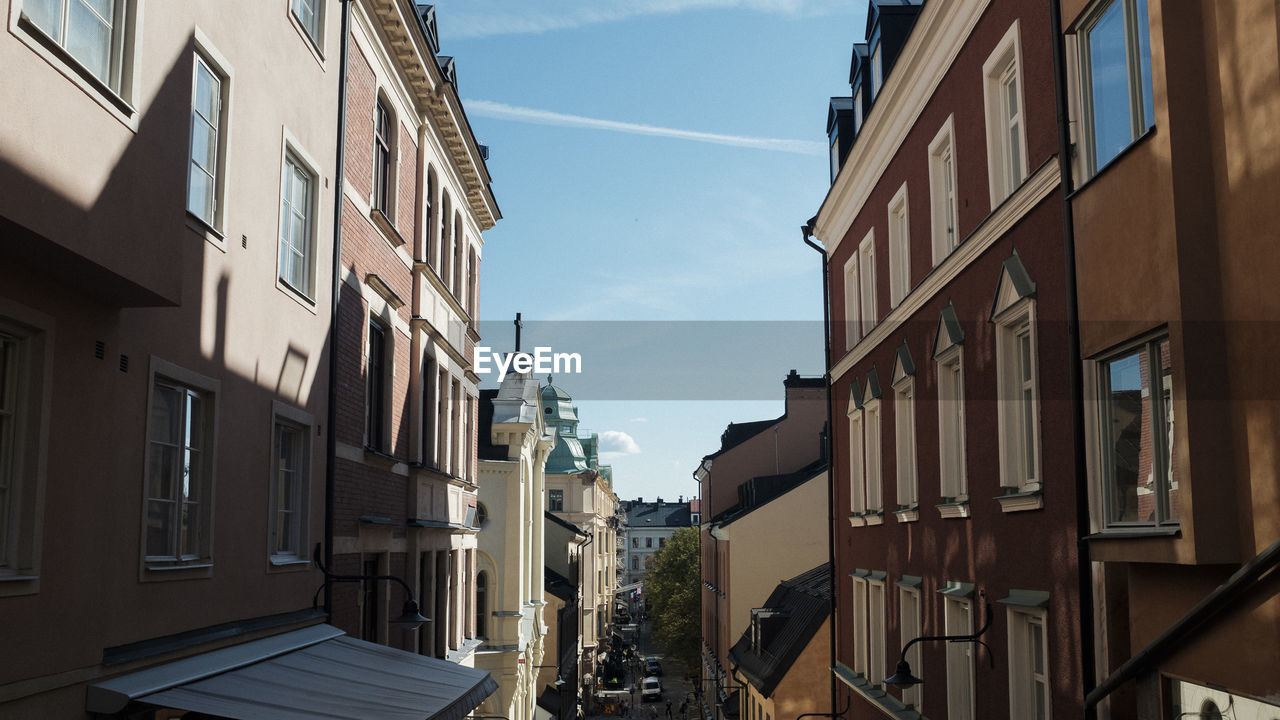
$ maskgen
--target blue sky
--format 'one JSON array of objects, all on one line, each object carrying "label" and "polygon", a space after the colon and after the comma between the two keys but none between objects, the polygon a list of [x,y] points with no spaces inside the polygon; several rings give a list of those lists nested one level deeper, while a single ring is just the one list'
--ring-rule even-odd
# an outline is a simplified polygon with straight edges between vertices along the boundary
[{"label": "blue sky", "polygon": [[[698,491],[691,475],[702,455],[715,451],[725,424],[777,417],[782,411],[782,379],[791,367],[806,375],[822,374],[821,275],[818,254],[801,243],[799,228],[819,208],[828,187],[825,123],[828,97],[848,94],[849,51],[865,30],[865,3],[834,0],[700,0],[517,2],[506,0],[440,0],[436,6],[442,54],[456,57],[459,91],[478,141],[489,146],[492,187],[505,218],[485,235],[480,308],[485,345],[510,349],[510,321],[518,311],[528,322],[522,348],[529,350],[552,321],[590,329],[553,350],[581,353],[584,366],[629,392],[606,393],[569,373],[555,380],[578,400],[582,427],[600,432],[619,496],[672,499]],[[712,335],[651,356],[663,365],[644,384],[633,366],[610,372],[611,358],[591,349],[635,333],[639,321],[741,321],[722,326],[747,340],[730,348]],[[740,399],[696,399],[687,389],[712,373],[753,362],[769,364],[742,382]],[[798,322],[785,341],[768,328]],[[675,374],[683,383],[654,383]]]}]

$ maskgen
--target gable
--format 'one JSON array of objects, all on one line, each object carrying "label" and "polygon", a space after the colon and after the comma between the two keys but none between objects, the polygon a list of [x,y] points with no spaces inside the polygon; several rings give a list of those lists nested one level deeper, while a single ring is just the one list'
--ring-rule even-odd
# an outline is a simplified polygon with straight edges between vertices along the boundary
[{"label": "gable", "polygon": [[1015,250],[1004,262],[991,313],[991,320],[995,320],[1000,315],[1022,300],[1034,298],[1036,293],[1036,285],[1031,279]]},{"label": "gable", "polygon": [[952,304],[948,303],[941,312],[935,338],[932,356],[936,358],[953,347],[964,344],[964,334],[959,322],[958,317]]}]

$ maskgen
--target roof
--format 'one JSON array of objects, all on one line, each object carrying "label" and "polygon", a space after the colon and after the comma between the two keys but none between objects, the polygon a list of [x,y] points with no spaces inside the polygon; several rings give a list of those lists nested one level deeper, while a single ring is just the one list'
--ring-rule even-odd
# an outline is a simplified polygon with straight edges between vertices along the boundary
[{"label": "roof", "polygon": [[756,618],[753,623],[768,623],[760,626],[761,636],[759,645],[753,645],[752,638],[754,627],[748,629],[729,652],[740,673],[765,697],[769,697],[817,633],[830,613],[832,592],[831,564],[826,563],[777,585],[761,610],[767,610],[768,619]]},{"label": "roof", "polygon": [[729,423],[721,437],[721,446],[719,450],[704,457],[704,459],[714,458],[721,455],[784,419],[785,415],[775,419],[742,423]]},{"label": "roof", "polygon": [[669,527],[675,528],[688,527],[692,524],[690,511],[688,502],[666,502],[658,503],[632,502],[627,509],[627,522],[630,529]]},{"label": "roof", "polygon": [[560,518],[549,511],[544,511],[544,518],[573,532],[574,533],[583,537],[589,537],[588,534],[576,526]]},{"label": "roof", "polygon": [[791,473],[754,477],[738,486],[739,503],[728,508],[712,519],[712,522],[727,525],[747,515],[771,501],[804,484],[826,470],[827,466],[825,460],[819,459]]}]

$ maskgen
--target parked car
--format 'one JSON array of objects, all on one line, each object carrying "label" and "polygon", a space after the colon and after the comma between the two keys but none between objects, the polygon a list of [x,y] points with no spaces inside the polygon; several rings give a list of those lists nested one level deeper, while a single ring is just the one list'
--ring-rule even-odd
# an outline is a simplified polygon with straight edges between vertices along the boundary
[{"label": "parked car", "polygon": [[663,699],[663,692],[661,678],[651,676],[645,678],[641,684],[641,696],[642,702],[659,701]]},{"label": "parked car", "polygon": [[662,669],[658,657],[650,656],[645,659],[645,671],[647,676],[657,676],[659,677],[663,675]]}]

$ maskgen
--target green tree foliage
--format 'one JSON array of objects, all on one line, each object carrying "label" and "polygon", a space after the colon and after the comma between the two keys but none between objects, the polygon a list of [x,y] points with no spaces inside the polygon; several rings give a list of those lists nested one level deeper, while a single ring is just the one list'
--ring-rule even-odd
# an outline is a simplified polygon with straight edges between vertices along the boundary
[{"label": "green tree foliage", "polygon": [[700,650],[701,629],[700,624],[700,536],[697,528],[683,528],[676,531],[656,555],[656,562],[645,583],[645,596],[651,607],[652,635],[667,656],[676,658],[684,662],[687,668],[696,668]]}]

